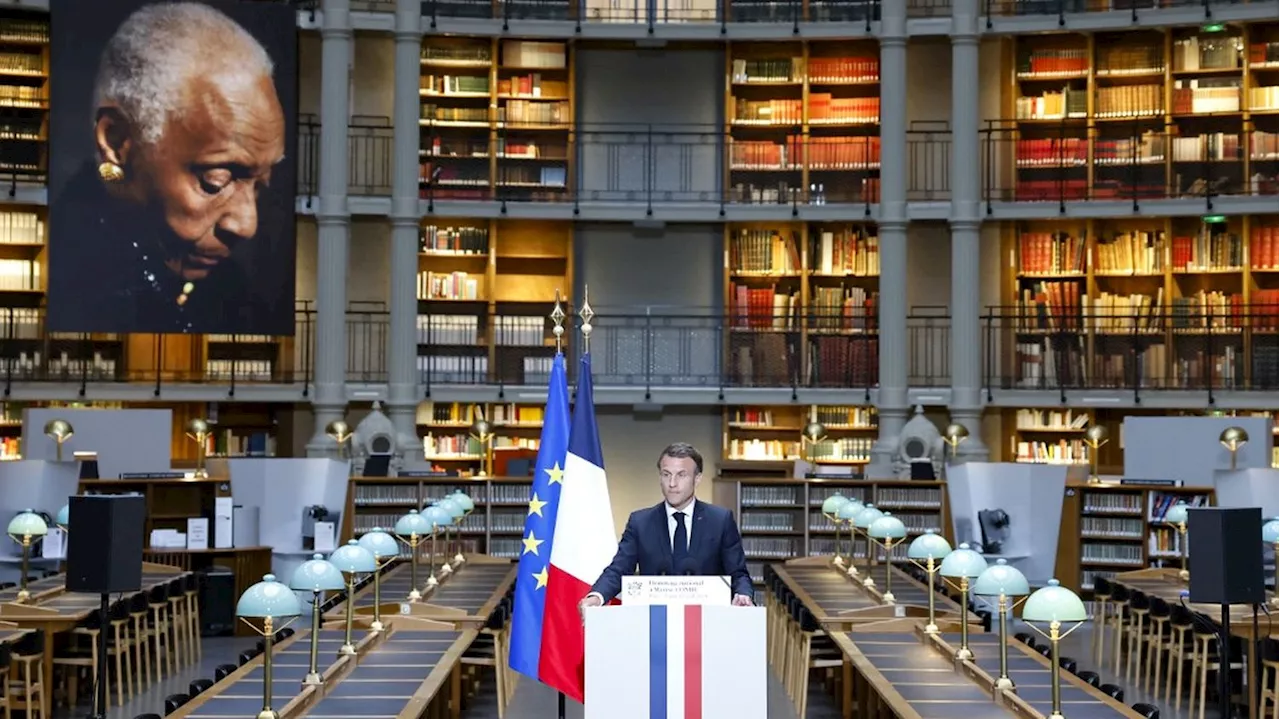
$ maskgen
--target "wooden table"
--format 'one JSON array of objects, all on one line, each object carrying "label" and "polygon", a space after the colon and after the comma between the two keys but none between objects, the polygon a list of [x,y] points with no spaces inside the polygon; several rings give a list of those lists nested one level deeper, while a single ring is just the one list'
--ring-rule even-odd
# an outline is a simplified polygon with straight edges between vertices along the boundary
[{"label": "wooden table", "polygon": [[[45,716],[51,711],[52,688],[54,681],[54,636],[74,628],[100,608],[100,597],[96,595],[66,592],[64,575],[57,575],[27,585],[32,596],[27,603],[18,604],[9,599],[0,605],[0,620],[24,629],[43,629],[43,668],[46,684],[50,689],[42,694]],[[141,590],[147,592],[156,586],[169,582],[187,573],[173,567],[144,563]],[[34,591],[38,583],[41,589],[39,594]]]},{"label": "wooden table", "polygon": [[[1189,584],[1181,579],[1177,569],[1160,568],[1139,570],[1119,574],[1112,578],[1113,582],[1132,591],[1139,591],[1151,597],[1158,597],[1171,605],[1183,603],[1182,592],[1187,590]],[[1229,633],[1233,636],[1244,640],[1247,648],[1246,677],[1248,716],[1252,719],[1257,719],[1259,708],[1257,676],[1257,644],[1262,639],[1261,632],[1255,634],[1253,608],[1243,605],[1232,605],[1229,610]],[[1192,611],[1202,615],[1216,626],[1221,626],[1221,607],[1217,605],[1187,602],[1186,607]],[[1269,636],[1277,636],[1274,628]],[[1263,625],[1260,631],[1267,631]]]},{"label": "wooden table", "polygon": [[[404,563],[384,572],[381,579],[382,616],[407,611],[402,605],[409,605],[409,611],[418,618],[450,622],[466,621],[484,623],[493,609],[489,605],[496,591],[500,600],[515,581],[516,564],[510,560],[492,558],[482,555],[471,557],[418,602],[410,603],[407,598],[410,590],[411,567]],[[371,583],[355,593],[355,614],[362,616],[372,616],[374,604],[374,588]],[[330,621],[339,621],[345,618],[345,602],[339,602],[324,618]],[[419,583],[424,585],[426,574],[420,566]]]},{"label": "wooden table", "polygon": [[[928,588],[897,567],[893,568],[892,592],[895,596],[895,604],[885,604],[882,597],[883,568],[879,567],[873,575],[880,584],[875,588],[866,588],[861,581],[834,567],[828,558],[807,558],[773,565],[773,570],[806,606],[819,624],[829,631],[847,631],[856,625],[898,618],[918,619],[923,623],[927,620]],[[971,624],[982,624],[973,612],[962,613],[959,603],[941,594],[936,594],[935,611],[940,626],[945,622],[956,622],[966,613]]]}]

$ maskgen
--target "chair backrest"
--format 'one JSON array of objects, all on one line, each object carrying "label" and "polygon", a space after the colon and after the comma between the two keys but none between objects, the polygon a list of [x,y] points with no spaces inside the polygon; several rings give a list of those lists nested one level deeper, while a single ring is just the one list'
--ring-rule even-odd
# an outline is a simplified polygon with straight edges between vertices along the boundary
[{"label": "chair backrest", "polygon": [[1078,664],[1077,660],[1071,657],[1059,657],[1059,666],[1063,669],[1073,674],[1077,673],[1078,669]]},{"label": "chair backrest", "polygon": [[238,659],[240,666],[242,666],[253,660],[257,656],[259,652],[251,651],[244,651],[239,655]]},{"label": "chair backrest", "polygon": [[1100,686],[1100,676],[1097,672],[1091,671],[1079,671],[1077,676],[1091,686],[1096,687]]},{"label": "chair backrest", "polygon": [[214,681],[217,682],[221,681],[229,675],[237,670],[238,666],[234,664],[224,664],[218,666],[215,670]]},{"label": "chair backrest", "polygon": [[1095,598],[1101,599],[1105,599],[1109,597],[1113,588],[1113,584],[1106,578],[1097,576],[1094,580],[1094,592]]},{"label": "chair backrest", "polygon": [[133,719],[163,719],[160,714],[152,713],[144,713],[136,715]]},{"label": "chair backrest", "polygon": [[164,701],[165,713],[166,716],[175,712],[189,701],[190,697],[186,694],[180,693],[175,693],[167,696]]},{"label": "chair backrest", "polygon": [[1120,686],[1109,683],[1104,683],[1098,687],[1100,691],[1118,701],[1123,702],[1124,700],[1124,690]]},{"label": "chair backrest", "polygon": [[1159,708],[1154,705],[1146,703],[1136,703],[1132,705],[1132,709],[1146,719],[1159,719],[1160,713]]},{"label": "chair backrest", "polygon": [[192,681],[189,685],[189,696],[194,697],[200,694],[204,691],[212,687],[214,682],[208,679],[201,678]]}]

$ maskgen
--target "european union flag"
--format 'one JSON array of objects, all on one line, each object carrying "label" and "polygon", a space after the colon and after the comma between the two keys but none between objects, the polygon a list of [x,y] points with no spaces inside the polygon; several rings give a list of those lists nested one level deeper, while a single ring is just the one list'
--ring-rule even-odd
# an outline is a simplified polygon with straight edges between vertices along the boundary
[{"label": "european union flag", "polygon": [[552,367],[539,449],[525,524],[514,595],[510,652],[510,668],[538,681],[542,640],[547,578],[569,437],[570,421],[568,390],[564,356],[557,353]]}]

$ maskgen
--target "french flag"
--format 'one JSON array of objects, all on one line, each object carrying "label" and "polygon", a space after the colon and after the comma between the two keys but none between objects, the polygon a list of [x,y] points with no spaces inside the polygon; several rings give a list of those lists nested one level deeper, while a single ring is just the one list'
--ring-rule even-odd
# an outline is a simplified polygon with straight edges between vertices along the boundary
[{"label": "french flag", "polygon": [[588,672],[590,691],[584,719],[715,719],[765,716],[767,672],[763,609],[722,606],[675,605],[623,606],[588,610],[593,631],[588,649],[592,659]]},{"label": "french flag", "polygon": [[584,632],[578,605],[617,551],[617,540],[594,407],[590,354],[586,352],[582,358],[556,519],[551,547],[549,574],[547,578],[539,666],[539,680],[579,702],[584,700]]}]

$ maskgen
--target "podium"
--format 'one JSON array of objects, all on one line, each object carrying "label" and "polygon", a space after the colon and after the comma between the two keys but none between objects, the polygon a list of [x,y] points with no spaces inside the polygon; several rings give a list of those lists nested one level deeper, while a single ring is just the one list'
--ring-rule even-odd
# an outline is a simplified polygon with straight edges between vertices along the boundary
[{"label": "podium", "polygon": [[[764,607],[731,607],[729,591],[709,591],[717,585],[724,587],[722,577],[627,577],[621,597],[622,605],[591,608],[585,612],[585,719],[766,719],[768,715],[767,679],[766,619]],[[646,601],[648,597],[666,597],[666,602]],[[632,588],[639,583],[644,591]]]}]

